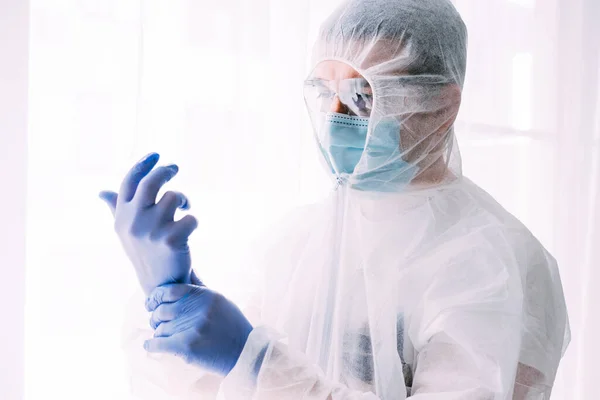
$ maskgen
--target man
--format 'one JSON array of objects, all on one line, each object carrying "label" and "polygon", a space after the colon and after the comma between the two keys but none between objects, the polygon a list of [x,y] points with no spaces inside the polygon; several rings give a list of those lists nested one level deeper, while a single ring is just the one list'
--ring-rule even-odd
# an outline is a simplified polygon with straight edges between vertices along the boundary
[{"label": "man", "polygon": [[463,176],[453,125],[459,109],[466,66],[466,27],[448,0],[351,0],[342,4],[323,25],[314,53],[314,68],[305,84],[305,98],[325,166],[337,184],[327,202],[301,209],[289,218],[274,243],[256,263],[264,277],[264,284],[257,288],[257,300],[242,312],[224,296],[205,287],[192,271],[186,239],[196,226],[192,216],[174,222],[174,211],[188,202],[182,194],[169,193],[155,205],[158,189],[178,171],[174,166],[154,168],[159,156],[151,154],[130,171],[119,192],[103,194],[115,212],[117,230],[145,291],[155,337],[145,341],[146,352],[176,355],[189,365],[170,357],[137,359],[135,379],[141,377],[146,369],[154,372],[141,386],[154,384],[178,397],[199,399],[200,393],[218,392],[225,399],[405,399],[549,399],[560,358],[570,340],[566,309],[556,263],[529,231],[482,190]]}]

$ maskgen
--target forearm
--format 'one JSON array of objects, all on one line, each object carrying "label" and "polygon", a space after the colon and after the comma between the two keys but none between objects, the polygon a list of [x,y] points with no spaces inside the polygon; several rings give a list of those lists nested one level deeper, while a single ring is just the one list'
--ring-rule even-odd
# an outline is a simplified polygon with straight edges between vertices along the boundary
[{"label": "forearm", "polygon": [[250,398],[258,400],[294,399],[345,400],[353,399],[362,400],[376,400],[380,398],[375,393],[352,390],[344,385],[328,380],[318,366],[309,361],[304,354],[292,350],[287,346],[280,342],[277,334],[266,327],[255,328],[251,334],[245,347],[235,367],[222,383],[220,393],[223,399],[230,400],[246,399]]}]

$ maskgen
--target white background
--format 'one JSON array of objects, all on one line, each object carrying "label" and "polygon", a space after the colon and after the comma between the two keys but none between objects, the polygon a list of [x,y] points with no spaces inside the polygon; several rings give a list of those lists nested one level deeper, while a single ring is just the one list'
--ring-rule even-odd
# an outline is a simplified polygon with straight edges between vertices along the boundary
[{"label": "white background", "polygon": [[[96,196],[100,189],[115,189],[129,166],[148,151],[159,151],[165,162],[178,162],[181,173],[168,187],[185,191],[201,224],[192,241],[194,264],[206,281],[218,288],[235,290],[236,260],[231,255],[290,206],[318,199],[330,186],[317,158],[302,98],[302,82],[309,68],[310,47],[319,23],[339,1],[197,0],[29,0],[0,0],[0,137],[3,192],[0,202],[3,225],[0,241],[3,286],[0,297],[4,312],[0,346],[0,399],[127,399],[127,385],[119,341],[123,307],[137,283],[114,235],[109,211]],[[470,33],[469,62],[462,110],[456,127],[466,175],[481,185],[528,226],[559,261],[573,330],[573,341],[562,364],[553,400],[597,399],[600,317],[597,311],[600,255],[600,78],[600,2],[596,0],[456,0]]]}]

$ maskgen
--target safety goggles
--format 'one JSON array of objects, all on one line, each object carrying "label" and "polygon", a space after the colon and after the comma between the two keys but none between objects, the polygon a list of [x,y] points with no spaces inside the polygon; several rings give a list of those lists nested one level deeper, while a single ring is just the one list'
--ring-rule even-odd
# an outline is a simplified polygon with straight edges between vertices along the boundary
[{"label": "safety goggles", "polygon": [[364,117],[370,116],[373,105],[373,94],[370,86],[366,79],[362,78],[353,78],[349,79],[331,81],[320,79],[307,79],[304,83],[304,94],[307,105],[312,111],[321,112],[334,112],[338,103],[334,104],[336,97],[347,111],[349,115],[354,115]]}]

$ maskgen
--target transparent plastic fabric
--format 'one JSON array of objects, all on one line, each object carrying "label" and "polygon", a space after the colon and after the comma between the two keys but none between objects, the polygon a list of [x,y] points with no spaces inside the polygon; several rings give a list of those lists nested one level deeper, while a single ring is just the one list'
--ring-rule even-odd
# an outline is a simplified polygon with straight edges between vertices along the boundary
[{"label": "transparent plastic fabric", "polygon": [[[148,383],[162,387],[152,393],[158,400],[163,392],[177,398],[270,399],[369,399],[464,400],[549,399],[559,362],[571,338],[557,262],[521,223],[463,175],[453,125],[460,102],[466,63],[466,28],[452,4],[445,0],[353,0],[344,2],[323,25],[314,50],[314,69],[306,80],[335,81],[331,91],[346,107],[349,116],[368,119],[364,148],[353,170],[341,171],[335,165],[322,128],[332,116],[318,97],[305,90],[306,102],[326,170],[335,182],[335,188],[325,202],[298,209],[282,222],[247,265],[262,279],[251,302],[239,305],[248,312],[255,327],[236,366],[227,377],[204,383],[205,373],[187,369],[179,360],[138,357],[132,361],[133,376],[141,377],[137,371],[153,370]],[[358,86],[336,84],[340,81],[363,77],[373,95],[368,118],[350,110]],[[359,76],[345,77],[326,76],[320,66],[331,59],[352,67]],[[381,154],[379,133],[394,134],[398,143],[397,151]],[[204,395],[204,387],[215,389]]]},{"label": "transparent plastic fabric", "polygon": [[[410,395],[416,399],[548,399],[560,360],[569,340],[568,318],[556,262],[527,229],[489,196],[465,177],[445,186],[400,194],[376,194],[340,187],[326,203],[300,210],[275,237],[286,237],[267,253],[260,263],[267,266],[261,309],[261,326],[252,333],[242,358],[221,386],[226,398],[289,399],[403,399]],[[266,347],[267,351],[257,378],[252,369]]]}]

